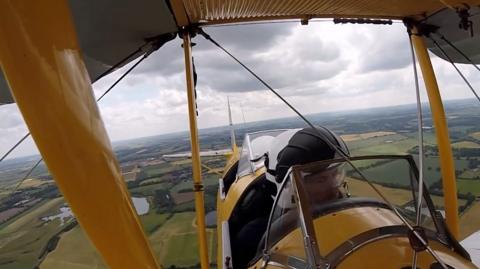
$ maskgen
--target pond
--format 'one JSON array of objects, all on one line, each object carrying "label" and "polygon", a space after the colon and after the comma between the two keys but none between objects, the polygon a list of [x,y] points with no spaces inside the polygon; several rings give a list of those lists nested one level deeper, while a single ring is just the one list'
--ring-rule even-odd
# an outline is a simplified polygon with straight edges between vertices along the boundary
[{"label": "pond", "polygon": [[133,203],[138,215],[143,215],[148,213],[149,209],[149,204],[146,198],[144,197],[132,197],[132,199]]}]

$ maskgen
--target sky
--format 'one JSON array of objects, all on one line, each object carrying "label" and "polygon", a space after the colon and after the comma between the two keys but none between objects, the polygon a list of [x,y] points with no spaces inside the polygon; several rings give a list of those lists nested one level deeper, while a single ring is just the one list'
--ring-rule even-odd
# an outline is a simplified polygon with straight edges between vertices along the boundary
[{"label": "sky", "polygon": [[[371,108],[414,103],[416,98],[411,53],[406,30],[401,22],[390,25],[336,25],[329,21],[318,21],[305,26],[297,22],[214,27],[203,28],[214,39],[248,66],[275,89],[303,114]],[[151,55],[108,94],[98,105],[111,141],[115,141],[188,130],[187,99],[181,39],[176,38]],[[230,99],[234,124],[248,122],[294,116],[292,112],[275,96],[223,52],[201,36],[192,39],[196,44],[193,49],[198,80],[197,88],[199,117],[198,124],[199,128],[228,125],[227,95]],[[431,54],[443,100],[470,98],[474,97],[460,77],[449,63]],[[28,130],[15,104],[0,106],[0,156],[18,141]],[[94,93],[98,98],[131,64],[92,84]],[[10,155],[14,157],[36,154],[36,148],[30,138]],[[480,77],[475,69],[468,65],[458,65],[475,88],[480,88]],[[421,101],[427,100],[420,71]]]}]

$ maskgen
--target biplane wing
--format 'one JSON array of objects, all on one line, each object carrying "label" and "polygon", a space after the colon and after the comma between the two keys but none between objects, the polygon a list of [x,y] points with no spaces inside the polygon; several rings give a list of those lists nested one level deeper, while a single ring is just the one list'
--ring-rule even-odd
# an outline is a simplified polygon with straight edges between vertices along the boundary
[{"label": "biplane wing", "polygon": [[[90,83],[119,63],[118,67],[132,61],[135,57],[150,52],[151,46],[160,47],[182,30],[184,44],[186,75],[192,147],[193,169],[198,225],[202,268],[208,268],[208,261],[203,219],[204,211],[201,184],[201,174],[198,155],[199,149],[195,114],[190,32],[184,31],[185,27],[271,20],[296,19],[306,23],[312,18],[397,19],[412,19],[418,22],[438,16],[444,11],[455,15],[467,6],[478,7],[480,0],[391,0],[387,1],[357,0],[332,1],[288,0],[283,1],[269,0],[262,1],[250,0],[201,1],[195,0],[90,1],[70,0],[28,1],[17,0],[13,1],[0,1],[0,64],[31,133],[49,169],[80,223],[109,266],[113,268],[159,268],[132,205],[92,92]],[[452,224],[456,224],[456,200],[449,197],[455,196],[454,173],[451,163],[451,151],[441,151],[450,147],[443,110],[436,83],[428,83],[437,136],[442,139],[439,143],[440,156],[448,177],[444,177],[444,190],[449,190],[446,204],[447,220],[450,212]],[[420,65],[429,70],[427,79],[435,81],[421,35],[413,37],[415,46],[422,55]],[[463,37],[476,32],[454,27],[443,33],[456,42],[463,42]],[[10,103],[14,101],[7,86],[4,82],[0,89],[1,103]],[[463,49],[471,59],[478,59],[478,50],[469,50],[469,44]],[[467,22],[479,18],[473,13],[465,17]],[[460,39],[452,38],[457,32]],[[453,187],[445,186],[453,182]]]},{"label": "biplane wing", "polygon": [[[464,56],[450,46],[445,40],[450,42],[472,60],[473,63],[480,64],[480,42],[480,20],[480,7],[476,6],[472,6],[468,12],[468,20],[465,22],[475,26],[470,29],[462,29],[459,25],[461,21],[458,14],[455,11],[448,9],[443,10],[429,17],[425,22],[438,28],[433,35],[440,40],[439,44],[443,50],[447,53],[452,60],[457,63],[469,63]],[[430,39],[427,39],[427,45],[432,52],[437,56],[448,61],[448,60],[444,55],[433,43]],[[457,24],[452,24],[451,21],[457,21]]]},{"label": "biplane wing", "polygon": [[[144,53],[148,46],[142,47],[149,40],[163,36],[160,42],[167,42],[175,36],[179,26],[190,24],[221,24],[248,21],[290,19],[307,19],[327,17],[340,17],[349,18],[356,17],[401,19],[407,17],[415,17],[428,16],[426,22],[439,27],[438,31],[450,39],[476,63],[480,63],[480,27],[480,21],[478,1],[416,1],[412,0],[370,1],[361,1],[365,3],[360,5],[354,0],[316,4],[311,1],[282,1],[281,5],[273,1],[238,1],[232,0],[220,2],[209,1],[203,6],[202,1],[188,0],[182,1],[172,0],[169,7],[166,1],[143,0],[115,2],[112,9],[113,1],[106,0],[96,1],[88,1],[70,0],[69,2],[75,27],[85,63],[92,82],[96,81],[99,76],[127,56],[127,60],[122,65],[127,63]],[[467,31],[446,22],[459,19],[457,13],[445,6],[457,8],[463,6],[470,7],[469,19],[473,24],[473,36]],[[1,71],[0,72],[0,105],[15,102]],[[452,52],[454,61],[464,63],[466,59],[446,46],[447,52]],[[430,50],[440,57],[444,57],[429,43]],[[308,13],[304,7],[309,4]]]}]

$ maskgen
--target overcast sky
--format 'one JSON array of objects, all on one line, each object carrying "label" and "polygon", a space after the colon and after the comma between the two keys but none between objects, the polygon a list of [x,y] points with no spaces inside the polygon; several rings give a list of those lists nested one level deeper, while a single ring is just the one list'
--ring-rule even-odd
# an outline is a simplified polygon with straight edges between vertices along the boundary
[{"label": "overcast sky", "polygon": [[[391,26],[363,25],[335,25],[331,22],[313,22],[304,27],[298,23],[279,23],[205,28],[206,32],[250,67],[304,114],[406,104],[415,102],[415,92],[408,37],[402,23],[395,23]],[[98,104],[108,132],[113,141],[188,130],[186,97],[181,40],[177,38],[163,47],[148,58]],[[230,97],[234,122],[243,123],[242,108],[247,122],[291,116],[295,116],[292,112],[229,57],[199,35],[194,40],[197,44],[193,49],[198,77],[198,92],[199,128],[227,125],[227,96]],[[26,133],[27,129],[15,104],[0,106],[0,156],[4,153]],[[443,99],[473,98],[472,94],[450,64],[432,55],[432,60],[437,76]],[[124,72],[127,66],[92,85],[97,98]],[[480,77],[470,65],[459,65],[461,69],[470,80],[475,88],[480,88]],[[12,156],[30,155],[36,152],[34,144],[30,139],[15,151]],[[421,80],[422,99],[427,100]]]}]

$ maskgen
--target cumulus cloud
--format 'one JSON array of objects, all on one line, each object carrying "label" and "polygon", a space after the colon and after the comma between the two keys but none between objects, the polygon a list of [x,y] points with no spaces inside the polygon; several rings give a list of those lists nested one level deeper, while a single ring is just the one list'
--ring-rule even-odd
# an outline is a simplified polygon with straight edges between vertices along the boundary
[{"label": "cumulus cloud", "polygon": [[[306,27],[296,24],[251,25],[220,27],[208,27],[205,31],[254,71],[304,114],[404,104],[415,102],[415,93],[408,38],[403,24],[389,26],[355,25],[334,25],[330,23],[312,23]],[[178,37],[153,54],[103,99],[99,106],[108,132],[113,141],[179,131],[188,129],[188,123],[182,43]],[[241,123],[245,117],[246,122],[291,116],[296,116],[282,102],[223,52],[198,35],[194,40],[197,44],[193,49],[198,76],[197,101],[199,114],[198,121],[200,129],[228,124],[226,100],[230,96],[234,122]],[[437,57],[432,57],[442,94],[445,99],[465,98],[473,96],[450,65]],[[11,106],[0,106],[0,150],[7,151],[6,145],[13,145],[26,131],[19,112]],[[94,84],[94,92],[98,98],[132,63]],[[475,69],[462,65],[460,67],[476,88],[480,87],[480,77]],[[419,71],[423,101],[427,99]],[[32,142],[30,152],[35,148]]]},{"label": "cumulus cloud", "polygon": [[371,32],[366,32],[360,42],[357,43],[363,51],[361,56],[362,62],[359,68],[362,72],[366,72],[382,70],[390,70],[399,69],[411,64],[410,45],[409,46],[408,36],[404,27],[393,26],[385,28],[379,28],[374,34]]}]

